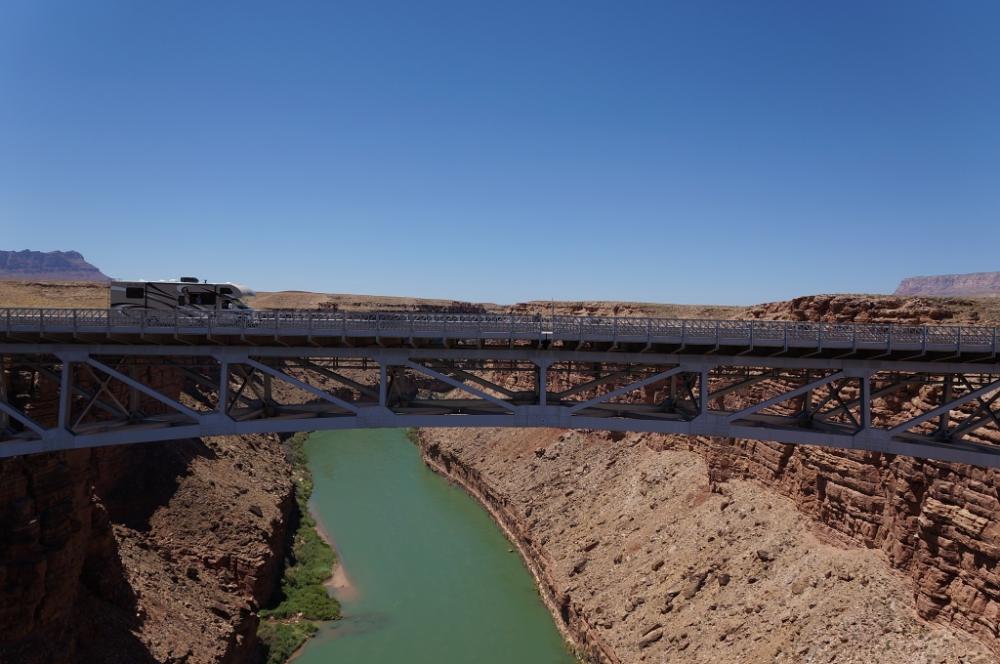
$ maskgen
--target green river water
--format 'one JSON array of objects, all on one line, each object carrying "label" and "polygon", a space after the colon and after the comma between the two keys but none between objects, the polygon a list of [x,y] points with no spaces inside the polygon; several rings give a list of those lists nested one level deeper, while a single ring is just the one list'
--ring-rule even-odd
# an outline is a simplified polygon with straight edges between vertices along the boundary
[{"label": "green river water", "polygon": [[417,450],[400,429],[315,433],[305,444],[315,484],[311,507],[319,523],[332,537],[354,592],[341,593],[344,619],[324,626],[295,659],[296,664],[456,664],[475,663],[574,664],[536,591],[532,577],[497,526],[472,498],[425,467]]}]

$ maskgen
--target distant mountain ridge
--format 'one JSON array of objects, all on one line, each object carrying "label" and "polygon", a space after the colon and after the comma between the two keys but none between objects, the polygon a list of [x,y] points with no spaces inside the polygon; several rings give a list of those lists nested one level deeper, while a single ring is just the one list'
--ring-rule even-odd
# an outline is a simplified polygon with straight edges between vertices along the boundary
[{"label": "distant mountain ridge", "polygon": [[908,277],[903,279],[895,291],[895,295],[953,296],[974,295],[1000,295],[1000,272],[979,272],[979,273]]},{"label": "distant mountain ridge", "polygon": [[0,280],[38,279],[68,281],[108,281],[109,277],[102,273],[98,268],[86,261],[80,253],[75,251],[55,251],[47,252],[27,250],[15,251],[0,251]]}]

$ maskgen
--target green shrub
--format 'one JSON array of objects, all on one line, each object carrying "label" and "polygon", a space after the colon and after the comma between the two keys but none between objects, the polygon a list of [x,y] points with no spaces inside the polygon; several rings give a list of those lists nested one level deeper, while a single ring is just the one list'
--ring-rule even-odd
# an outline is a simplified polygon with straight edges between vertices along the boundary
[{"label": "green shrub", "polygon": [[284,664],[295,652],[301,645],[318,631],[318,627],[314,622],[305,621],[289,623],[268,620],[261,623],[258,630],[258,636],[263,646],[264,655],[266,664]]},{"label": "green shrub", "polygon": [[294,434],[285,441],[288,457],[292,465],[296,499],[300,515],[298,527],[293,537],[291,554],[284,571],[277,605],[259,612],[261,620],[257,634],[263,646],[267,664],[283,664],[309,638],[319,629],[314,621],[336,620],[341,616],[339,602],[328,594],[325,584],[336,561],[336,554],[317,532],[316,523],[308,511],[308,502],[313,490],[312,476],[308,468],[305,444],[308,434]]}]

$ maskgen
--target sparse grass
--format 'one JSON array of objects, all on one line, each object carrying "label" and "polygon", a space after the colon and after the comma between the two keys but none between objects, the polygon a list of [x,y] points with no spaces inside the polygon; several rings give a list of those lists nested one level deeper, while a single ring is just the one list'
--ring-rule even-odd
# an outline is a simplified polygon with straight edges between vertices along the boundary
[{"label": "sparse grass", "polygon": [[282,664],[309,638],[319,629],[315,621],[335,620],[341,616],[339,602],[329,595],[324,584],[330,577],[336,558],[334,551],[322,538],[316,529],[316,523],[308,510],[308,502],[313,490],[313,480],[308,468],[304,445],[309,434],[296,434],[287,441],[288,456],[292,464],[296,498],[300,515],[298,528],[293,538],[291,556],[286,566],[281,584],[280,598],[276,606],[259,611],[261,622],[258,635],[265,651],[267,664]]},{"label": "sparse grass", "polygon": [[420,438],[419,429],[411,427],[406,429],[405,434],[408,439],[415,445],[420,446]]}]

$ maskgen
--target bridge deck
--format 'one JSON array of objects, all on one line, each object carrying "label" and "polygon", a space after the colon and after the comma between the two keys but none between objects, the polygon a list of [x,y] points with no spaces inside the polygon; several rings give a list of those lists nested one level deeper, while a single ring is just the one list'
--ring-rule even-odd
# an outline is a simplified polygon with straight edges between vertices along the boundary
[{"label": "bridge deck", "polygon": [[880,357],[974,360],[995,360],[998,352],[998,328],[977,326],[921,326],[886,324],[853,324],[752,320],[715,320],[614,317],[532,316],[497,314],[385,313],[337,313],[300,311],[220,312],[198,315],[143,310],[121,311],[84,309],[0,309],[0,342],[23,344],[146,344],[187,346],[200,343],[247,346],[291,346],[340,347],[404,345],[410,347],[543,345],[548,348],[670,352],[769,355]]},{"label": "bridge deck", "polygon": [[997,329],[984,327],[709,320],[377,312],[231,311],[200,315],[150,311],[0,309],[0,457],[57,450],[211,435],[372,427],[564,427],[731,437],[820,445],[1000,467],[1000,367]]}]

